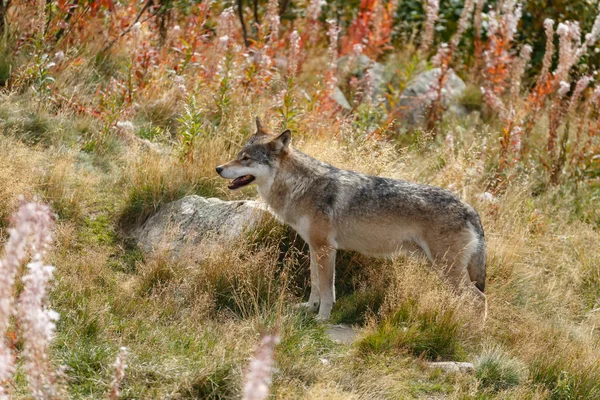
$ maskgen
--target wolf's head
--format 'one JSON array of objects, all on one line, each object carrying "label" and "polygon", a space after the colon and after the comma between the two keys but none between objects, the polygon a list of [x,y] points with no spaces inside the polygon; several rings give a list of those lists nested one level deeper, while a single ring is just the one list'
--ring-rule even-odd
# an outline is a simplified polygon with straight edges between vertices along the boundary
[{"label": "wolf's head", "polygon": [[243,147],[234,160],[216,167],[216,171],[221,177],[233,180],[227,188],[234,190],[242,187],[254,182],[260,185],[269,181],[274,175],[280,159],[289,151],[289,144],[291,140],[291,133],[288,129],[278,135],[271,134],[267,128],[263,126],[258,116],[256,119],[257,131]]}]

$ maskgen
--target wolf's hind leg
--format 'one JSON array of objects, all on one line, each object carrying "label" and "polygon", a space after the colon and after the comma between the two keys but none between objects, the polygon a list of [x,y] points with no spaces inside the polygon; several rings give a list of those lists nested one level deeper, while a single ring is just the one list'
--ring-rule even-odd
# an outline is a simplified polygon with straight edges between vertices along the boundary
[{"label": "wolf's hind leg", "polygon": [[[477,310],[481,312],[484,320],[487,313],[487,299],[484,293],[472,282],[469,274],[468,265],[474,254],[478,255],[481,250],[481,243],[476,234],[471,229],[465,229],[453,235],[446,236],[438,235],[431,236],[427,241],[431,247],[436,264],[440,266],[444,277],[457,293],[470,293],[473,299],[473,304]],[[482,251],[485,252],[485,246]]]},{"label": "wolf's hind leg", "polygon": [[475,285],[471,280],[467,268],[461,265],[456,265],[449,270],[447,276],[450,283],[458,293],[470,293],[474,300],[476,309],[481,313],[483,320],[485,320],[487,316],[487,298],[485,294],[475,286]]}]

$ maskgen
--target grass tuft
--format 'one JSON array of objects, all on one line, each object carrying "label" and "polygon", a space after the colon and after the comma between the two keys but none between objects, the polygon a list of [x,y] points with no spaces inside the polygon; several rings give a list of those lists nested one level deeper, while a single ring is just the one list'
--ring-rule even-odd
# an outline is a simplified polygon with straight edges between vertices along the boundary
[{"label": "grass tuft", "polygon": [[332,312],[332,323],[363,324],[366,322],[369,315],[376,315],[382,305],[384,300],[382,291],[377,289],[367,288],[369,289],[360,289],[350,295],[337,299],[336,303]]},{"label": "grass tuft", "polygon": [[486,349],[475,361],[475,375],[482,387],[492,392],[497,392],[518,386],[524,380],[525,374],[525,369],[522,363],[511,357],[499,348],[495,347]]},{"label": "grass tuft", "polygon": [[394,351],[407,352],[418,357],[423,357],[430,360],[453,360],[458,361],[464,359],[466,353],[460,338],[461,331],[459,322],[455,316],[456,310],[420,310],[416,300],[408,300],[397,309],[391,316],[384,319],[378,326],[375,332],[365,337],[359,344],[360,349],[364,354],[394,352]]},{"label": "grass tuft", "polygon": [[234,399],[238,398],[240,383],[240,377],[233,366],[229,364],[224,364],[218,366],[211,372],[198,375],[188,386],[181,389],[177,398],[182,399],[198,399],[217,400]]},{"label": "grass tuft", "polygon": [[110,346],[97,340],[92,340],[88,337],[80,340],[65,339],[64,347],[59,348],[58,355],[60,362],[68,368],[69,384],[71,395],[75,397],[89,396],[91,394],[101,395],[105,389],[104,383],[97,378],[100,376],[108,376],[114,353]]}]

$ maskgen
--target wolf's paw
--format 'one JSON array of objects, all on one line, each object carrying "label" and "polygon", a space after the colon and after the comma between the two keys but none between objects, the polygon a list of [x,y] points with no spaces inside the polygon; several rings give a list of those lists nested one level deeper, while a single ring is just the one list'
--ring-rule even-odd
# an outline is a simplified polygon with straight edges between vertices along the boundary
[{"label": "wolf's paw", "polygon": [[300,303],[295,305],[295,308],[298,309],[305,310],[309,312],[315,313],[318,311],[319,307],[319,302],[312,302],[308,301],[310,302],[306,302]]},{"label": "wolf's paw", "polygon": [[319,313],[315,318],[316,321],[320,323],[325,323],[329,321],[330,317],[330,315],[324,315]]}]

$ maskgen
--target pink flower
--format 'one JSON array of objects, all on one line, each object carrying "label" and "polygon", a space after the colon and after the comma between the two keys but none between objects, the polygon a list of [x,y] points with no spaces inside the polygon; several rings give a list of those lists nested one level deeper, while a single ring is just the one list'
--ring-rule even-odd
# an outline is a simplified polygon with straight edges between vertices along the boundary
[{"label": "pink flower", "polygon": [[290,35],[290,42],[288,60],[288,74],[293,77],[297,74],[298,64],[298,60],[300,49],[300,36],[295,29]]},{"label": "pink flower", "polygon": [[274,347],[279,343],[280,339],[278,335],[268,335],[263,337],[259,346],[256,350],[254,356],[251,360],[247,371],[245,375],[245,381],[242,400],[262,400],[268,398],[273,366],[273,355]]},{"label": "pink flower", "polygon": [[327,32],[327,36],[329,37],[329,45],[328,49],[329,57],[329,68],[327,82],[325,81],[326,89],[329,93],[333,93],[334,90],[337,83],[336,72],[337,68],[338,50],[337,42],[338,42],[339,29],[335,20],[331,19],[328,20],[329,28]]},{"label": "pink flower", "polygon": [[445,146],[448,151],[452,152],[454,149],[454,139],[452,135],[453,134],[448,133],[445,138]]},{"label": "pink flower", "polygon": [[364,47],[362,44],[358,43],[357,43],[353,45],[352,49],[354,56],[358,57],[359,56],[363,53],[363,49]]},{"label": "pink flower", "polygon": [[558,94],[560,97],[564,97],[570,90],[570,85],[569,83],[565,81],[561,81],[559,85]]},{"label": "pink flower", "polygon": [[326,4],[326,0],[310,0],[310,1],[306,9],[306,15],[308,19],[314,21],[318,20],[321,12],[322,6]]},{"label": "pink flower", "polygon": [[[52,279],[54,268],[43,264],[42,259],[51,241],[51,233],[53,226],[52,215],[48,206],[40,203],[23,203],[12,217],[13,226],[9,230],[9,239],[5,247],[5,256],[0,262],[0,381],[4,382],[10,380],[14,371],[14,357],[4,338],[9,325],[10,318],[15,312],[13,306],[13,288],[17,269],[26,260],[28,247],[33,254],[31,262],[27,266],[28,272],[23,278],[24,287],[19,298],[18,316],[24,342],[25,369],[30,389],[34,398],[47,398],[56,393],[48,355],[49,344],[52,339],[58,314],[45,306],[47,282]],[[7,398],[4,389],[0,386],[0,398]]]},{"label": "pink flower", "polygon": [[135,23],[131,28],[132,35],[136,36],[140,33],[142,25],[139,21]]},{"label": "pink flower", "polygon": [[125,363],[125,359],[128,353],[128,349],[125,347],[121,347],[114,363],[113,366],[115,370],[110,386],[110,390],[108,396],[109,400],[114,400],[118,399],[121,395],[120,385],[125,376],[125,371],[128,365]]},{"label": "pink flower", "polygon": [[269,39],[271,42],[275,41],[279,39],[279,28],[280,22],[279,11],[279,7],[278,0],[269,0],[267,6],[267,13],[265,19],[269,29]]},{"label": "pink flower", "polygon": [[569,104],[568,113],[572,113],[575,109],[583,92],[588,86],[592,79],[590,76],[584,76],[577,81],[574,91]]},{"label": "pink flower", "polygon": [[557,67],[554,73],[559,81],[564,81],[568,80],[568,75],[571,68],[579,60],[578,49],[581,38],[580,37],[580,29],[578,24],[568,21],[566,23],[559,23],[555,33],[559,36],[559,59]]},{"label": "pink flower", "polygon": [[428,0],[427,3],[425,25],[424,23],[423,33],[420,46],[418,51],[423,55],[429,52],[429,50],[434,40],[434,33],[435,23],[438,19],[439,15],[439,0]]},{"label": "pink flower", "polygon": [[474,0],[465,0],[462,12],[457,25],[458,27],[456,32],[451,40],[451,49],[453,53],[456,50],[464,32],[468,29],[469,25],[469,21],[471,16],[473,12],[474,4],[475,6]]},{"label": "pink flower", "polygon": [[518,59],[515,60],[511,74],[511,96],[514,102],[517,98],[520,91],[521,83],[525,70],[531,58],[532,51],[532,47],[529,45],[524,45],[522,48]]},{"label": "pink flower", "polygon": [[521,139],[523,130],[522,130],[521,126],[517,125],[512,130],[510,136],[510,143],[512,151],[516,158],[518,159],[519,155],[520,155],[521,145]]},{"label": "pink flower", "polygon": [[486,89],[482,86],[480,89],[486,102],[490,107],[492,109],[498,114],[501,119],[503,119],[507,116],[507,112],[506,107],[501,99],[491,90]]},{"label": "pink flower", "polygon": [[554,21],[551,19],[546,19],[544,22],[545,33],[546,37],[546,44],[544,56],[542,64],[542,70],[539,76],[538,80],[538,84],[542,82],[540,81],[545,78],[550,69],[552,62],[552,58],[554,54],[554,29],[553,31]]},{"label": "pink flower", "polygon": [[229,35],[233,32],[235,32],[235,20],[236,20],[234,8],[232,7],[228,7],[220,14],[217,23],[216,31],[217,37],[222,38],[228,38],[223,42],[227,43],[229,40]]}]

